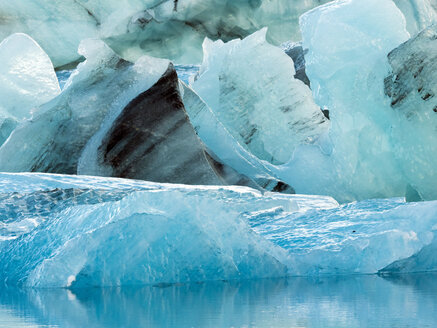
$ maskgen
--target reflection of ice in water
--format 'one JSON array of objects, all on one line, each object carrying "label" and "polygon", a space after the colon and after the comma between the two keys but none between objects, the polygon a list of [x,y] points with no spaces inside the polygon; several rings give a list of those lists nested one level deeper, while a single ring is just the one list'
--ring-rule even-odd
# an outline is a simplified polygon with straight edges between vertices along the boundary
[{"label": "reflection of ice in water", "polygon": [[0,306],[5,309],[0,311],[0,326],[9,328],[38,326],[51,327],[250,327],[333,327],[337,328],[370,327],[434,327],[436,319],[435,312],[437,305],[437,275],[424,275],[404,275],[389,279],[373,276],[328,277],[315,279],[297,278],[235,282],[222,282],[161,287],[138,287],[107,289],[82,289],[70,291],[61,289],[47,290],[6,290],[0,292]]}]

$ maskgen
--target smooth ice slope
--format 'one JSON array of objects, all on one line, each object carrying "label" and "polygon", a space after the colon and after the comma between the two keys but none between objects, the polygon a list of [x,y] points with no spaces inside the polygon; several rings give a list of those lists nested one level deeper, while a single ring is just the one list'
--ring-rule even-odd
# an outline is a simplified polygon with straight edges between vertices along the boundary
[{"label": "smooth ice slope", "polygon": [[37,107],[50,100],[60,93],[60,89],[53,66],[50,59],[44,51],[35,41],[25,34],[14,34],[3,40],[0,44],[0,59],[2,64],[0,66],[0,145],[4,142],[18,122],[30,117],[35,112]]},{"label": "smooth ice slope", "polygon": [[215,42],[206,39],[204,43],[204,60],[197,78],[192,87],[211,109],[214,114],[239,143],[259,158],[275,164],[287,162],[292,156],[296,146],[302,143],[314,143],[328,128],[328,122],[312,98],[310,89],[301,81],[294,78],[296,73],[292,59],[279,48],[266,43],[266,29],[263,29],[242,40],[234,40],[227,43],[220,41]]}]

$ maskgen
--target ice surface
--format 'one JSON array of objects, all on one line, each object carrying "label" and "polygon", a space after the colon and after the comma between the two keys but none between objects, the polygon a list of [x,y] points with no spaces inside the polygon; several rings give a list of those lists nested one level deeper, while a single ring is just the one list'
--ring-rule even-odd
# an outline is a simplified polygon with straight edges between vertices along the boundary
[{"label": "ice surface", "polygon": [[145,91],[139,94],[124,107],[108,117],[99,130],[92,138],[84,149],[78,164],[78,173],[86,175],[111,176],[161,182],[213,185],[219,185],[223,184],[219,174],[210,161],[206,149],[196,133],[190,122],[180,95],[178,77],[173,65],[169,64],[167,68],[158,81]]},{"label": "ice surface", "polygon": [[229,40],[238,37],[244,37],[265,26],[269,26],[270,30],[269,37],[272,42],[279,44],[292,38],[299,39],[298,18],[302,13],[328,0],[300,0],[291,2],[280,0],[267,1],[201,0],[132,0],[128,1],[76,0],[58,0],[54,1],[38,0],[19,0],[14,2],[2,1],[0,5],[0,39],[16,32],[23,32],[32,36],[47,52],[57,68],[80,59],[76,51],[81,40],[96,37],[103,39],[126,59],[134,61],[144,54],[172,59],[178,63],[191,64],[201,62],[201,45],[204,37]]},{"label": "ice surface", "polygon": [[180,81],[180,88],[186,110],[197,133],[208,148],[211,155],[216,157],[218,161],[237,171],[239,173],[251,179],[262,188],[269,190],[283,191],[290,193],[294,193],[293,189],[277,179],[269,168],[269,163],[262,161],[252,154],[245,148],[241,146],[217,118],[205,102],[188,86]]},{"label": "ice surface", "polygon": [[59,85],[50,59],[37,43],[28,36],[24,34],[18,33],[10,36],[0,43],[0,56],[2,63],[0,67],[0,97],[1,101],[0,106],[5,115],[17,119],[30,118],[32,109],[50,100],[60,93]]},{"label": "ice surface", "polygon": [[406,184],[397,162],[393,157],[393,146],[390,139],[391,127],[395,117],[388,100],[384,95],[384,79],[388,73],[389,67],[386,56],[393,49],[408,39],[409,35],[405,28],[404,16],[391,0],[375,1],[336,1],[314,9],[301,17],[301,27],[303,35],[303,48],[308,50],[305,59],[306,72],[311,82],[311,86],[316,103],[322,108],[328,110],[331,121],[331,127],[328,138],[319,143],[319,147],[311,146],[300,146],[294,153],[293,159],[275,172],[280,179],[293,186],[298,193],[314,193],[330,195],[343,202],[360,199],[392,197],[405,195]]},{"label": "ice surface", "polygon": [[435,168],[437,161],[437,138],[435,134],[435,128],[437,121],[437,89],[436,85],[437,77],[437,26],[434,25],[391,52],[388,56],[392,71],[385,81],[386,94],[390,96],[391,106],[396,115],[392,125],[392,136],[396,151],[394,153],[405,176],[412,189],[416,190],[421,199],[437,199],[437,172]]},{"label": "ice surface", "polygon": [[[338,208],[323,210],[310,210],[303,213],[284,213],[275,217],[264,214],[248,218],[255,231],[274,243],[289,251],[290,261],[288,265],[290,274],[301,275],[375,273],[396,261],[407,258],[417,253],[424,252],[435,239],[437,202],[405,203],[404,199],[371,200],[344,205]],[[427,252],[427,257],[421,257],[421,261],[417,261],[409,267],[409,272],[415,272],[435,270],[436,266],[427,266],[427,270],[423,270],[425,261],[437,263],[434,252]]]},{"label": "ice surface", "polygon": [[[87,60],[81,64],[67,82],[62,93],[57,97],[40,107],[37,114],[30,120],[25,122],[16,129],[7,141],[0,149],[0,170],[4,171],[23,172],[36,171],[49,172],[76,173],[78,160],[84,147],[88,141],[99,129],[101,124],[108,114],[116,115],[135,97],[149,88],[158,80],[168,67],[169,61],[147,57],[143,57],[134,64],[122,60],[108,47],[100,40],[84,40],[79,50]],[[52,76],[56,79],[54,71]]]},{"label": "ice surface", "polygon": [[405,17],[407,25],[407,28],[411,35],[413,36],[423,29],[428,27],[433,24],[437,22],[437,0],[393,0],[396,4],[403,13]]},{"label": "ice surface", "polygon": [[53,66],[48,56],[35,41],[25,34],[18,33],[12,35],[5,39],[0,43],[0,57],[2,63],[0,67],[0,145],[3,143],[18,123],[26,118],[30,118],[36,108],[59,94],[60,90]]},{"label": "ice surface", "polygon": [[[131,180],[34,174],[1,174],[0,183],[2,191],[1,208],[4,213],[2,223],[2,238],[7,239],[0,243],[1,280],[9,284],[46,287],[123,285],[281,276],[286,275],[286,266],[279,260],[286,255],[284,251],[253,232],[242,215],[267,209],[297,210],[302,199],[284,195],[268,194],[264,195],[252,189],[241,187],[202,187],[158,184]],[[322,196],[318,201],[328,207],[337,206],[334,200]],[[311,206],[318,200],[313,196]]]},{"label": "ice surface", "polygon": [[435,270],[435,254],[431,251],[437,222],[436,216],[437,202],[407,203],[402,199],[372,200],[340,206],[330,197],[261,193],[246,187],[216,187],[173,185],[119,179],[38,174],[13,174],[1,173],[0,186],[3,192],[0,198],[1,223],[0,264],[2,268],[0,277],[6,284],[45,287],[105,286],[269,277],[292,275],[305,275],[374,273],[417,254],[420,261],[410,262],[408,271]]},{"label": "ice surface", "polygon": [[291,157],[296,146],[302,143],[313,143],[328,129],[328,123],[320,109],[313,101],[310,90],[303,82],[294,78],[295,72],[293,60],[289,57],[278,47],[273,46],[266,42],[266,29],[263,29],[242,40],[235,40],[225,43],[221,41],[213,42],[207,38],[204,43],[204,60],[197,79],[193,84],[193,88],[237,141],[244,147],[259,158],[275,164],[287,162]]}]

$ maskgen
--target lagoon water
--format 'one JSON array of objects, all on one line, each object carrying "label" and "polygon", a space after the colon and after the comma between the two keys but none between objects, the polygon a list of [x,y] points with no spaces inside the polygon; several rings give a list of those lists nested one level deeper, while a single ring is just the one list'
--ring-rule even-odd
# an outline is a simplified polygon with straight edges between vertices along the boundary
[{"label": "lagoon water", "polygon": [[4,288],[0,293],[0,327],[188,327],[322,327],[326,328],[381,327],[437,327],[437,274],[418,274],[387,277],[380,277],[375,275],[308,278],[296,278],[242,281],[226,281],[191,284],[99,289],[68,290],[64,289],[41,290],[33,289],[21,290]]}]

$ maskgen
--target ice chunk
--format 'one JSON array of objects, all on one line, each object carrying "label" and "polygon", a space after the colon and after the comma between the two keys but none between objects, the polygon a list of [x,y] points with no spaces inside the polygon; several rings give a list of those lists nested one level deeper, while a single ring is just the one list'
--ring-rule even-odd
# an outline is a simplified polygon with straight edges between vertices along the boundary
[{"label": "ice chunk", "polygon": [[56,67],[68,64],[80,58],[76,51],[81,40],[96,37],[103,39],[125,59],[134,61],[144,54],[171,59],[178,63],[193,64],[201,61],[201,45],[204,38],[231,40],[238,37],[242,38],[265,26],[270,28],[269,41],[279,44],[290,39],[299,39],[298,18],[300,14],[328,0],[297,0],[292,2],[280,0],[258,1],[208,0],[133,0],[127,1],[105,0],[79,0],[71,1],[21,0],[17,2],[1,1],[0,6],[1,20],[0,39],[16,32],[23,32],[29,34],[42,45],[54,62]]},{"label": "ice chunk", "polygon": [[[357,203],[353,203],[325,210],[309,210],[305,212],[285,213],[275,215],[264,213],[253,215],[248,218],[254,230],[275,244],[289,251],[289,274],[296,275],[345,274],[366,273],[376,273],[401,259],[406,259],[416,254],[418,255],[408,261],[408,272],[432,271],[437,269],[437,257],[435,253],[435,246],[429,246],[435,239],[437,219],[435,214],[437,209],[437,202],[405,203],[404,199],[387,199],[385,200],[370,200]],[[414,258],[420,258],[420,261],[413,261]]]},{"label": "ice chunk", "polygon": [[199,75],[192,87],[211,109],[219,120],[239,143],[261,159],[266,160],[274,164],[287,162],[291,157],[296,146],[302,143],[314,143],[320,135],[328,129],[328,123],[320,109],[313,101],[310,90],[303,82],[294,78],[295,72],[293,61],[278,47],[273,46],[266,42],[266,29],[263,29],[242,40],[235,40],[225,43],[221,41],[213,42],[207,39],[204,43],[204,59]]},{"label": "ice chunk", "polygon": [[0,106],[7,116],[17,119],[30,118],[32,109],[50,100],[60,93],[60,89],[53,66],[50,59],[37,43],[28,36],[20,33],[12,35],[4,40],[0,44],[0,56],[2,63],[0,67]]},{"label": "ice chunk", "polygon": [[12,131],[20,121],[26,118],[30,118],[35,108],[52,99],[60,93],[60,89],[52,63],[47,55],[35,41],[25,34],[19,33],[10,36],[0,43],[0,56],[2,63],[0,67],[0,145],[5,141]]},{"label": "ice chunk", "polygon": [[30,120],[25,122],[15,130],[7,141],[0,149],[0,170],[5,171],[38,171],[60,173],[76,173],[78,159],[87,141],[97,132],[108,113],[117,113],[139,94],[151,87],[162,75],[169,65],[169,61],[145,57],[132,64],[121,59],[100,40],[86,40],[81,45],[79,52],[87,58],[70,78],[60,95],[38,109],[38,114]]},{"label": "ice chunk", "polygon": [[[0,178],[2,193],[0,199],[1,217],[0,268],[0,280],[10,285],[18,284],[28,286],[51,287],[110,286],[139,284],[282,276],[286,274],[287,269],[282,260],[286,252],[253,233],[243,215],[268,209],[287,211],[297,210],[302,199],[294,200],[293,196],[269,194],[264,195],[252,189],[241,187],[202,187],[160,184],[119,179],[65,176],[40,174],[9,174],[1,173]],[[326,198],[327,206],[336,206],[336,202]]]},{"label": "ice chunk", "polygon": [[437,40],[437,26],[434,25],[391,52],[388,57],[392,70],[391,74],[385,79],[385,90],[391,99],[391,106],[395,114],[395,119],[392,125],[392,131],[393,143],[395,148],[394,155],[397,159],[400,166],[409,183],[418,193],[422,199],[437,199],[437,191],[435,187],[437,183],[437,171],[435,167],[437,160],[437,137],[435,133],[435,127],[437,123]]},{"label": "ice chunk", "polygon": [[[238,143],[234,138],[216,117],[209,107],[205,103],[191,88],[182,82],[180,82],[180,87],[185,107],[196,132],[209,149],[209,153],[221,163],[241,174],[253,180],[259,187],[269,190],[290,193],[294,193],[294,189],[276,178],[269,168],[269,164],[261,161]],[[224,173],[224,178],[229,181],[228,174]]]},{"label": "ice chunk", "polygon": [[88,11],[81,1],[56,1],[34,0],[22,0],[14,2],[2,1],[0,4],[0,11],[2,19],[0,23],[0,39],[17,32],[22,32],[28,34],[40,44],[48,54],[56,67],[64,65],[74,61],[80,58],[77,49],[81,40],[89,38],[96,38],[97,34],[99,22],[96,21],[91,11]]},{"label": "ice chunk", "polygon": [[372,0],[366,1],[352,0],[350,1],[336,1],[314,9],[301,17],[301,27],[303,35],[303,48],[308,50],[306,56],[306,72],[311,82],[311,86],[317,104],[322,108],[329,111],[331,123],[329,138],[319,143],[322,147],[302,146],[295,151],[293,159],[285,166],[278,169],[277,175],[283,180],[293,186],[298,193],[318,193],[330,195],[342,202],[361,199],[401,196],[405,194],[406,182],[394,157],[390,136],[394,115],[384,94],[384,79],[390,69],[386,57],[389,52],[407,39],[409,35],[405,28],[404,16],[391,0]]},{"label": "ice chunk", "polygon": [[407,28],[411,35],[415,35],[416,34],[423,29],[428,27],[433,24],[437,22],[437,0],[393,0],[396,4],[403,13],[406,19]]},{"label": "ice chunk", "polygon": [[[404,199],[371,200],[339,206],[331,197],[288,195],[273,193],[262,194],[250,188],[171,185],[120,179],[40,174],[14,174],[0,173],[0,186],[3,192],[0,196],[1,227],[0,232],[0,280],[8,284],[43,287],[70,287],[173,283],[178,282],[302,275],[376,273],[404,260],[408,262],[408,271],[435,270],[435,245],[436,216],[437,202],[405,203]],[[408,260],[415,255],[420,261]]]},{"label": "ice chunk", "polygon": [[116,115],[111,115],[92,139],[84,150],[78,165],[78,173],[86,175],[113,176],[160,182],[219,185],[223,183],[208,159],[205,147],[197,136],[186,114],[179,91],[178,78],[174,68],[171,63],[157,82],[147,90],[139,94],[124,107],[120,107]]}]

